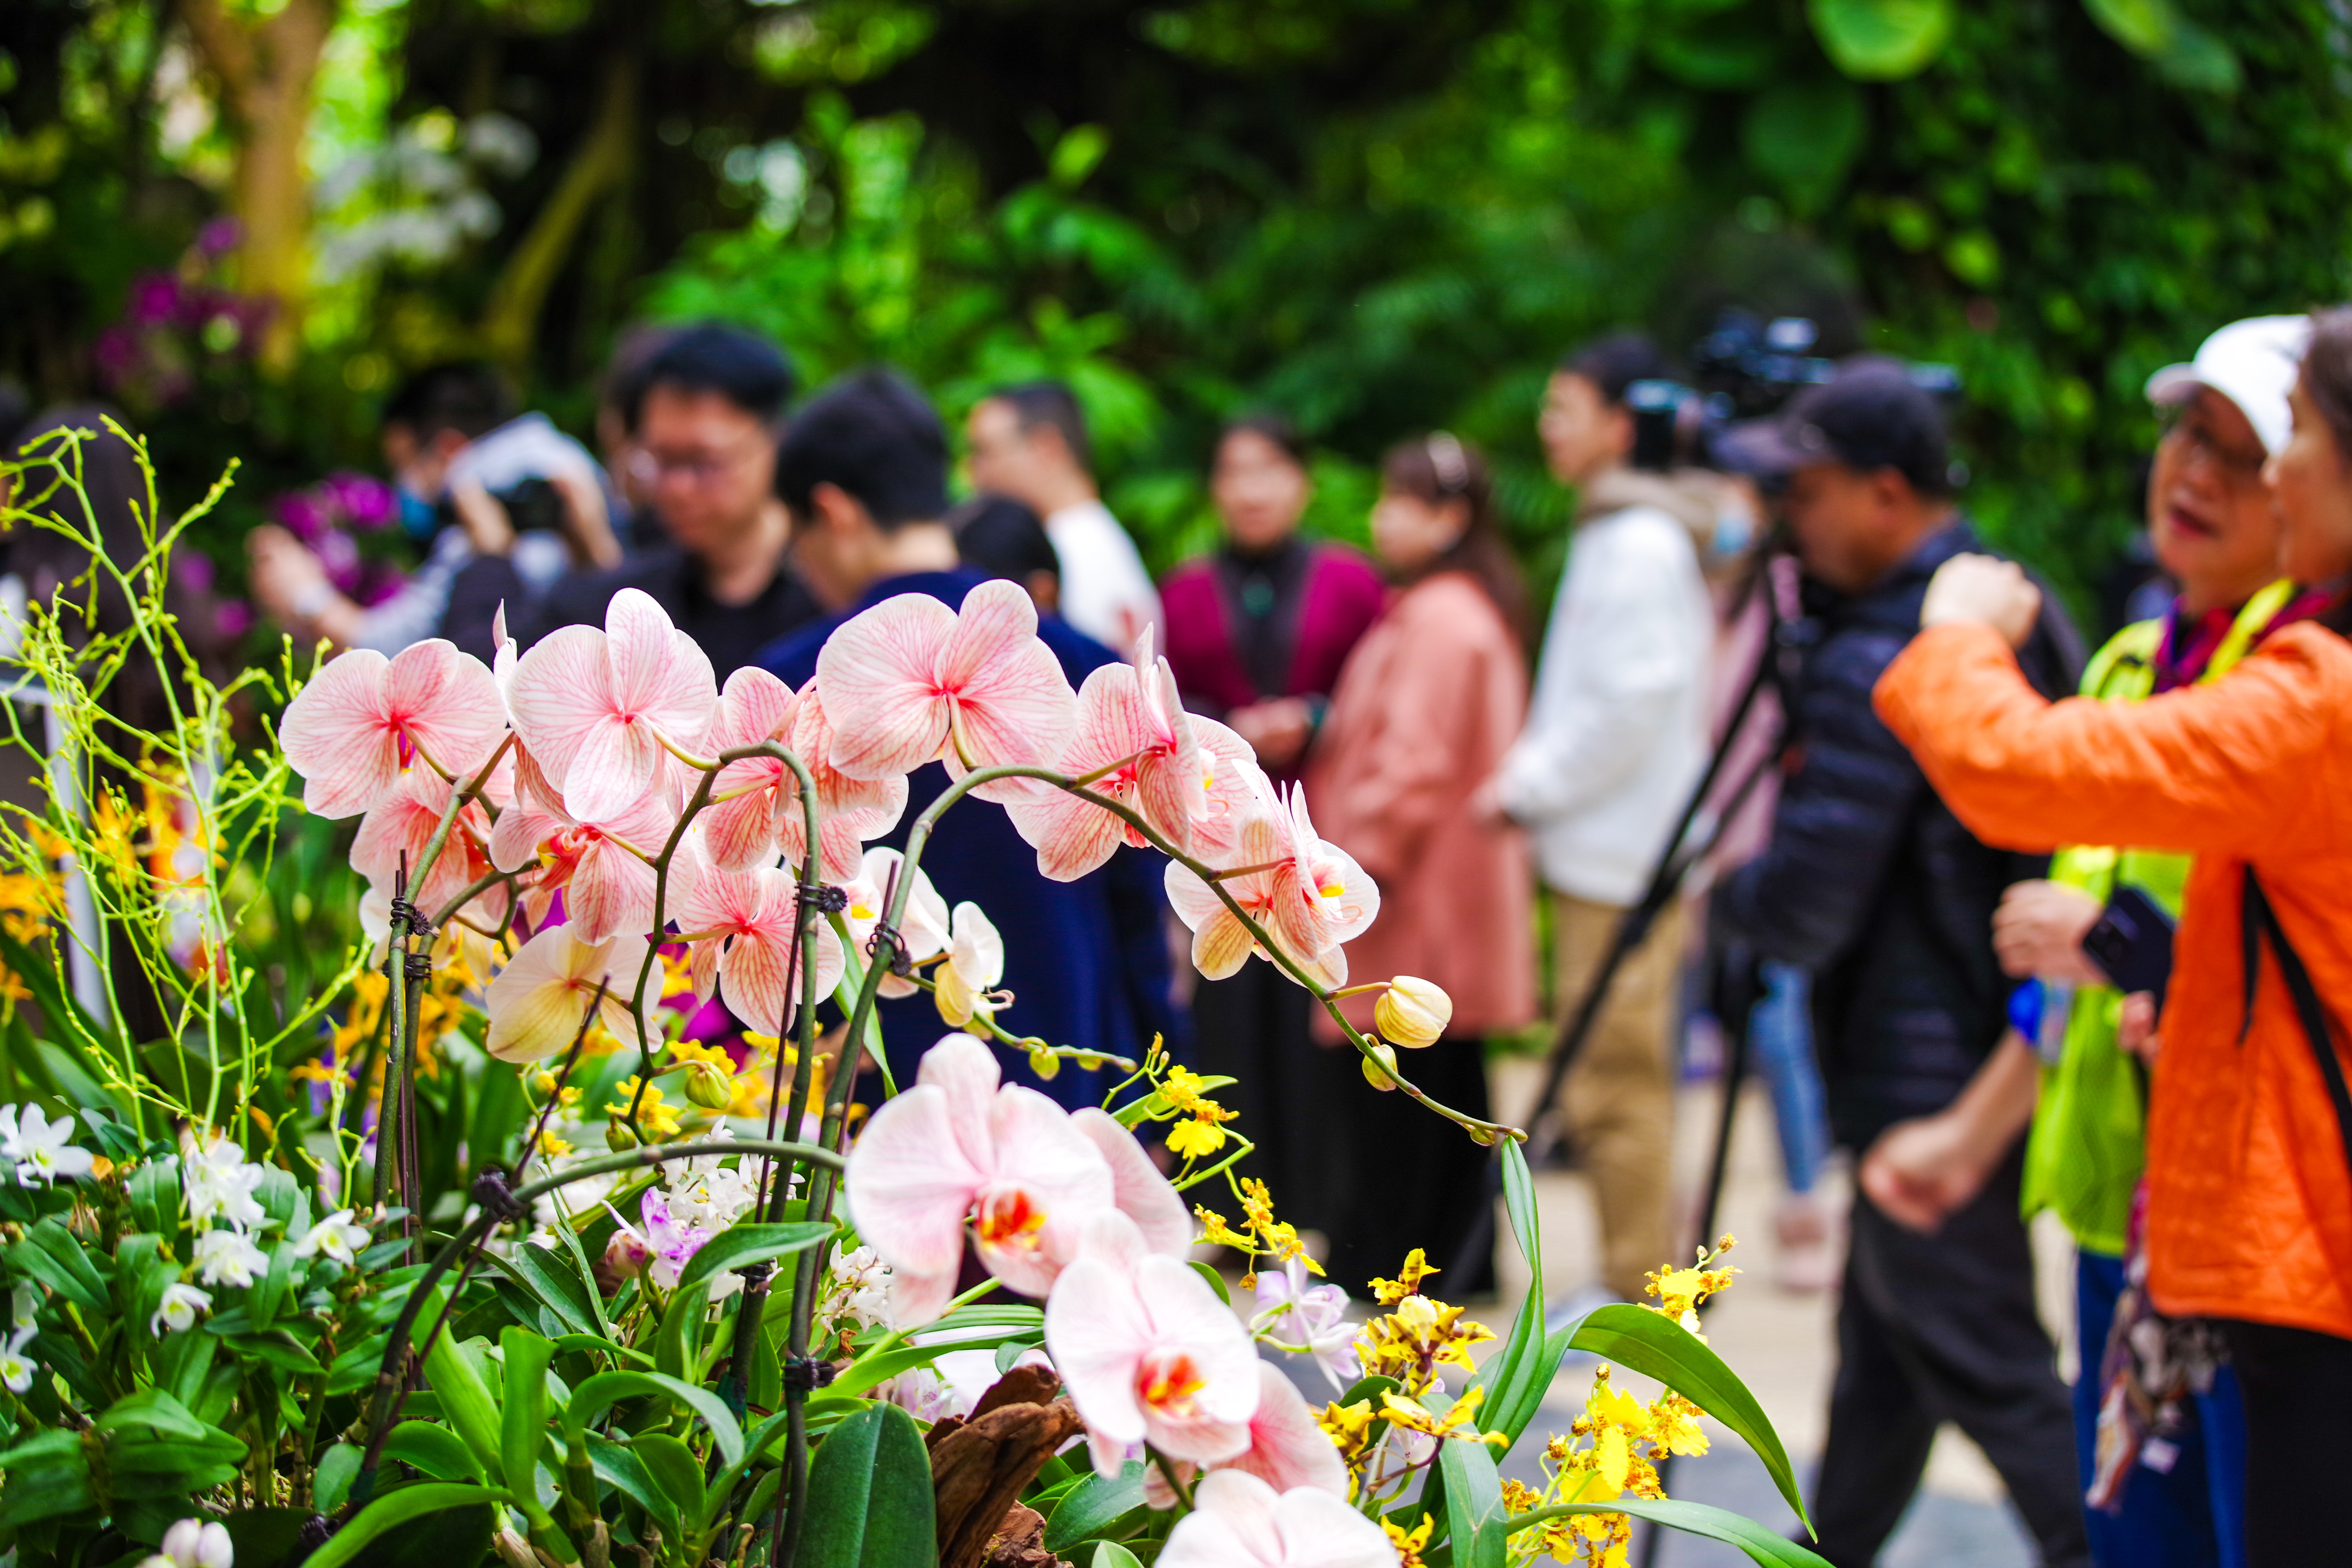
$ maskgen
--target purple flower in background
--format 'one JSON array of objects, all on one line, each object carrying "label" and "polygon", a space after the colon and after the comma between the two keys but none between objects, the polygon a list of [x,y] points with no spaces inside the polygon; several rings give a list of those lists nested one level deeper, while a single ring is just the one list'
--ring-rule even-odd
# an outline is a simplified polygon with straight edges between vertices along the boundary
[{"label": "purple flower in background", "polygon": [[191,593],[208,593],[214,585],[216,575],[215,564],[209,557],[196,550],[185,550],[173,557],[172,563],[172,575],[178,585]]},{"label": "purple flower in background", "polygon": [[221,603],[215,610],[215,632],[224,641],[236,641],[251,630],[256,619],[255,612],[249,603],[242,600],[228,600]]},{"label": "purple flower in background", "polygon": [[224,216],[210,220],[202,226],[196,237],[196,247],[205,257],[216,258],[226,255],[236,247],[241,238],[241,226],[235,217]]},{"label": "purple flower in background", "polygon": [[356,545],[350,536],[339,531],[323,530],[312,546],[329,580],[338,591],[349,595],[360,586],[361,563]]},{"label": "purple flower in background", "polygon": [[143,273],[131,285],[125,312],[126,318],[134,327],[150,328],[172,322],[182,306],[183,291],[178,279],[169,271]]},{"label": "purple flower in background", "polygon": [[[352,587],[345,592],[362,607],[372,607],[383,602],[397,593],[404,581],[404,575],[391,563],[381,561],[363,561],[358,566]],[[338,538],[349,538],[339,534]]]},{"label": "purple flower in background", "polygon": [[272,504],[271,511],[274,520],[304,543],[318,547],[328,528],[328,519],[317,498],[306,491],[294,491],[281,495]]},{"label": "purple flower in background", "polygon": [[118,385],[134,372],[142,356],[137,335],[119,325],[105,328],[96,336],[92,350],[93,359],[100,374],[110,385]]},{"label": "purple flower in background", "polygon": [[323,483],[324,491],[350,525],[362,531],[372,531],[386,526],[398,513],[398,498],[390,485],[370,476],[350,471],[331,473]]}]

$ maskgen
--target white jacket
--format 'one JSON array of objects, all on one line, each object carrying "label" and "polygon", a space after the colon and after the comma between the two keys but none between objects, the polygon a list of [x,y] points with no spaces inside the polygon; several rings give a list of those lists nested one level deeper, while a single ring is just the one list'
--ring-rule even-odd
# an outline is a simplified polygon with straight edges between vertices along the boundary
[{"label": "white jacket", "polygon": [[1100,500],[1089,500],[1058,510],[1043,520],[1060,564],[1060,614],[1070,626],[1127,657],[1131,657],[1137,638],[1160,618],[1159,595],[1131,539]]},{"label": "white jacket", "polygon": [[[1540,874],[1547,885],[1579,898],[1620,906],[1636,901],[1708,755],[1708,664],[1715,635],[1713,613],[1689,525],[1653,501],[1686,509],[1687,501],[1647,476],[1621,475],[1595,488],[1593,517],[1578,527],[1549,626],[1526,728],[1498,771],[1496,794],[1504,809],[1532,834]],[[1630,492],[1651,499],[1601,512],[1609,495]]]}]

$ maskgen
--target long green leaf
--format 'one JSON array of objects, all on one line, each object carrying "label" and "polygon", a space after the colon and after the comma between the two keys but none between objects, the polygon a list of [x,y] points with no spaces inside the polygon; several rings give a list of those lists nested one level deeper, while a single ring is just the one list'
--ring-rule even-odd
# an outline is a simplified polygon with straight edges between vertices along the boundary
[{"label": "long green leaf", "polygon": [[1454,1439],[1440,1442],[1439,1465],[1444,1478],[1444,1500],[1454,1568],[1504,1568],[1507,1538],[1504,1525],[1507,1513],[1502,1500],[1499,1477],[1492,1453],[1485,1443]]},{"label": "long green leaf", "polygon": [[631,1447],[589,1433],[584,1436],[595,1474],[645,1508],[667,1537],[675,1539],[680,1531],[680,1522],[669,1495],[654,1481]]},{"label": "long green leaf", "polygon": [[1030,1328],[980,1335],[967,1339],[903,1346],[860,1359],[843,1369],[834,1381],[811,1397],[813,1402],[845,1403],[906,1371],[935,1362],[941,1355],[954,1352],[996,1348],[1006,1344],[1034,1342],[1038,1330]]},{"label": "long green leaf", "polygon": [[373,1500],[305,1561],[305,1568],[337,1568],[357,1557],[363,1548],[389,1532],[417,1519],[451,1509],[514,1502],[514,1499],[503,1489],[436,1482],[401,1488]]},{"label": "long green leaf", "polygon": [[[425,1356],[426,1376],[450,1423],[475,1453],[486,1475],[499,1473],[502,1468],[500,1419],[497,1405],[469,1352],[455,1344],[446,1331],[435,1336]],[[419,1315],[414,1333],[430,1333],[440,1314],[442,1292],[437,1287]]]},{"label": "long green leaf", "polygon": [[563,1414],[567,1430],[581,1433],[613,1405],[626,1399],[657,1394],[675,1399],[702,1418],[709,1427],[726,1463],[732,1464],[744,1454],[744,1440],[740,1428],[724,1403],[713,1393],[661,1373],[624,1370],[596,1373],[583,1382],[573,1392]]},{"label": "long green leaf", "polygon": [[594,1334],[598,1326],[576,1279],[550,1249],[527,1244],[514,1247],[509,1257],[485,1252],[480,1257],[486,1265],[506,1275],[548,1311],[571,1333]]},{"label": "long green leaf", "polygon": [[468,1479],[486,1484],[488,1477],[468,1446],[451,1429],[421,1420],[408,1420],[397,1424],[387,1436],[382,1456],[407,1463],[441,1480],[453,1481]]},{"label": "long green leaf", "polygon": [[1502,1346],[1473,1380],[1487,1391],[1479,1415],[1483,1429],[1501,1433],[1515,1442],[1539,1405],[1559,1360],[1558,1356],[1546,1357],[1545,1313],[1538,1212],[1531,1173],[1517,1142],[1507,1139],[1496,1152],[1505,1205],[1516,1239],[1529,1268],[1531,1284]]},{"label": "long green leaf", "polygon": [[80,1244],[56,1215],[45,1216],[8,1250],[9,1262],[19,1271],[31,1275],[90,1314],[107,1314],[110,1306],[105,1283]]},{"label": "long green leaf", "polygon": [[1784,1500],[1811,1531],[1793,1468],[1775,1430],[1751,1392],[1711,1348],[1665,1316],[1632,1304],[1610,1304],[1595,1310],[1575,1330],[1570,1345],[1660,1381],[1737,1433],[1763,1462]]},{"label": "long green leaf", "polygon": [[820,1244],[834,1234],[834,1226],[804,1221],[793,1224],[740,1224],[712,1238],[701,1247],[682,1269],[676,1293],[683,1299],[719,1272],[796,1253]]},{"label": "long green leaf", "polygon": [[1066,1554],[1080,1543],[1114,1525],[1118,1521],[1144,1507],[1144,1463],[1129,1460],[1116,1478],[1089,1474],[1064,1496],[1048,1519],[1045,1534],[1045,1548],[1057,1556]]},{"label": "long green leaf", "polygon": [[499,1333],[505,1380],[501,1415],[501,1455],[503,1474],[509,1489],[523,1500],[523,1510],[538,1524],[544,1511],[538,1502],[536,1477],[541,1451],[546,1439],[547,1369],[554,1352],[551,1343],[543,1336],[509,1325]]},{"label": "long green leaf", "polygon": [[1832,1568],[1824,1558],[1745,1517],[1708,1505],[1673,1500],[1652,1500],[1628,1498],[1611,1502],[1558,1505],[1509,1520],[1505,1528],[1513,1534],[1547,1517],[1621,1513],[1656,1524],[1738,1546],[1753,1562],[1769,1568]]},{"label": "long green leaf", "polygon": [[1113,1542],[1102,1542],[1097,1543],[1089,1563],[1089,1568],[1143,1568],[1139,1559],[1124,1546]]},{"label": "long green leaf", "polygon": [[931,1568],[936,1561],[933,1496],[929,1467],[919,1433],[907,1412],[891,1405],[870,1405],[837,1424],[819,1448],[809,1476],[807,1516],[797,1568]]}]

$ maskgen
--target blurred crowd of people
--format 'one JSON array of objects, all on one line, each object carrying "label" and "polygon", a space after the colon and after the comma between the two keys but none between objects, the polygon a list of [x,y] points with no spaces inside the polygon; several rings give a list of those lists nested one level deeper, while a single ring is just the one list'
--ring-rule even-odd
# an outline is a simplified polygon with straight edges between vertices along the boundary
[{"label": "blurred crowd of people", "polygon": [[[2172,595],[2089,657],[2055,596],[1990,555],[1966,517],[1938,393],[1898,363],[1861,357],[1693,454],[1644,452],[1641,407],[1673,368],[1648,339],[1614,333],[1562,359],[1534,416],[1552,476],[1575,495],[1566,572],[1539,626],[1504,531],[1487,458],[1444,430],[1405,438],[1383,457],[1367,555],[1301,531],[1314,487],[1300,436],[1271,413],[1234,419],[1208,456],[1221,543],[1155,582],[1097,487],[1079,401],[1053,381],[999,388],[969,413],[959,502],[955,440],[923,391],[887,371],[855,372],[804,399],[779,346],[717,324],[630,333],[600,389],[593,451],[511,402],[486,366],[450,363],[415,375],[385,405],[382,451],[422,566],[382,603],[354,603],[300,539],[272,526],[249,542],[256,600],[297,637],[389,651],[436,635],[488,659],[500,621],[525,646],[641,588],[707,650],[719,679],[755,665],[800,686],[835,626],[896,594],[960,601],[989,577],[1022,584],[1071,681],[1139,647],[1165,652],[1188,708],[1230,725],[1383,889],[1380,918],[1349,950],[1359,977],[1421,976],[1453,999],[1446,1034],[1409,1065],[1434,1098],[1486,1114],[1488,1039],[1567,1018],[1594,982],[1608,987],[1550,1115],[1596,1195],[1601,1249],[1592,1299],[1640,1300],[1648,1271],[1690,1252],[1689,1205],[1674,1184],[1673,1113],[1692,997],[1744,1036],[1776,1110],[1787,1179],[1777,1271],[1791,1289],[1838,1287],[1837,1372],[1812,1514],[1832,1563],[1871,1563],[1918,1485],[1937,1425],[1957,1422],[1999,1469],[2046,1563],[2283,1564],[2328,1561],[2320,1472],[2352,1437],[2352,1110],[2334,1020],[2352,998],[2352,923],[2343,901],[2352,704],[2352,313],[2241,321],[2147,384],[2164,422],[2146,499],[2149,542]],[[982,901],[1004,936],[1012,1032],[1130,1058],[1157,1037],[1219,1077],[1286,1219],[1326,1237],[1330,1276],[1357,1293],[1413,1246],[1470,1270],[1451,1293],[1486,1289],[1487,1153],[1402,1096],[1372,1093],[1330,1019],[1270,963],[1186,984],[1151,853],[1129,847],[1077,882],[1052,881],[999,811],[945,816],[924,863],[944,900]],[[2053,1209],[2077,1242],[2079,1373],[2070,1396],[2036,1307],[2026,1219]],[[1628,948],[1616,939],[1686,826],[1717,847]],[[922,1000],[884,1005],[886,1046],[902,1082],[940,1029]],[[1738,801],[1704,796],[1717,750],[1777,763]],[[1843,1234],[1814,1188],[1833,1147],[1853,1159],[1856,1192]],[[1097,1075],[1068,1068],[1041,1082],[1013,1052],[1004,1069],[1070,1105],[1099,1098]],[[1729,700],[1763,666],[1765,722],[1733,725]],[[936,763],[917,775],[895,842],[948,781]],[[16,541],[16,572],[41,571],[38,545]]]}]

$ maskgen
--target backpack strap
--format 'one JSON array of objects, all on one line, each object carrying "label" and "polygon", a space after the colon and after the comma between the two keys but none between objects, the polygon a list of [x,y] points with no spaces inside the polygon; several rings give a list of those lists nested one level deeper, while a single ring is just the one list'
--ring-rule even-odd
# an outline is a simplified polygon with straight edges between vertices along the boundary
[{"label": "backpack strap", "polygon": [[2240,1035],[2242,1044],[2251,1026],[2262,946],[2265,939],[2276,955],[2307,1041],[2319,1066],[2331,1100],[2348,1166],[2352,1166],[2352,1091],[2336,1052],[2328,1016],[2305,966],[2289,940],[2261,887],[2252,865],[2244,868],[2242,903],[2242,926],[2244,952],[2244,1009]]}]

